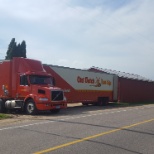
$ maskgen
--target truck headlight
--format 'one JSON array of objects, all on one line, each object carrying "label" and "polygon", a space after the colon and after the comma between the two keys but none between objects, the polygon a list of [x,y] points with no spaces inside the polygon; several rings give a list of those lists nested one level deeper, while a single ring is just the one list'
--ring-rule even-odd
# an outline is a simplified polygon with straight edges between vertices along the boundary
[{"label": "truck headlight", "polygon": [[48,101],[48,98],[39,98],[39,101],[45,102]]}]

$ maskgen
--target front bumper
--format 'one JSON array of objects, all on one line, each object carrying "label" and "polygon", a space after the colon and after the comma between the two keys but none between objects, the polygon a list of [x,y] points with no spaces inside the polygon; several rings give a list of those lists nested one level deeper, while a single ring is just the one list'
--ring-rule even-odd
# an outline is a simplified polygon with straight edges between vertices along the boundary
[{"label": "front bumper", "polygon": [[55,102],[51,103],[53,102],[49,103],[44,102],[42,103],[36,103],[36,108],[39,110],[43,110],[41,111],[46,110],[59,109],[63,109],[67,108],[67,103],[65,102],[60,102],[56,103],[58,102]]}]

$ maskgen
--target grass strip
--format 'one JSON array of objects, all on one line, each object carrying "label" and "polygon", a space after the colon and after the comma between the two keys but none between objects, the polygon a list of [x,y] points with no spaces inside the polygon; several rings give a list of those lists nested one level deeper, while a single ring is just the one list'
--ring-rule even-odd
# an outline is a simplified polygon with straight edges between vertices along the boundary
[{"label": "grass strip", "polygon": [[10,118],[12,117],[9,115],[0,113],[0,120]]}]

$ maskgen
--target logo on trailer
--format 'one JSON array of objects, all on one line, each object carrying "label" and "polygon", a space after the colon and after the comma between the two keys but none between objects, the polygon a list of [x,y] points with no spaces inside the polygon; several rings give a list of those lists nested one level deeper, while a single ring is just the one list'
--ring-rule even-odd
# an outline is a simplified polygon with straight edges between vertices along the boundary
[{"label": "logo on trailer", "polygon": [[111,85],[111,81],[107,80],[104,80],[100,78],[96,77],[95,79],[93,78],[83,77],[85,78],[78,76],[77,78],[77,82],[80,83],[90,84],[89,85],[89,86],[100,87],[103,85],[107,85],[110,86]]}]

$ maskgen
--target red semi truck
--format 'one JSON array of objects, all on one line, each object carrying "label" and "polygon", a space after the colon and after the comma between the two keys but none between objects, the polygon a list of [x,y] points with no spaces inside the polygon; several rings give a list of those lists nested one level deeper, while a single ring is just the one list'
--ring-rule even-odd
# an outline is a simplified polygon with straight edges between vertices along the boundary
[{"label": "red semi truck", "polygon": [[118,98],[118,78],[116,75],[106,74],[88,71],[89,70],[83,70],[65,67],[50,65],[43,65],[44,69],[54,77],[55,81],[55,85],[62,88],[64,92],[66,97],[67,103],[73,103],[82,102],[83,105],[87,104],[106,105],[109,101],[114,102],[116,102]]},{"label": "red semi truck", "polygon": [[40,110],[50,110],[54,112],[58,112],[60,109],[65,108],[67,106],[64,95],[63,90],[59,88],[54,86],[54,81],[52,76],[43,69],[43,66],[41,62],[36,60],[21,58],[14,58],[11,60],[5,60],[0,62],[0,112],[5,112],[8,110],[16,109],[20,109],[24,110],[29,114],[35,114]]}]

